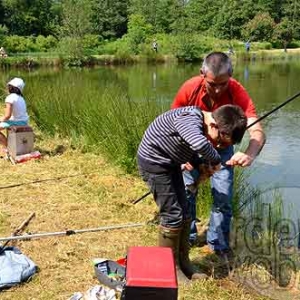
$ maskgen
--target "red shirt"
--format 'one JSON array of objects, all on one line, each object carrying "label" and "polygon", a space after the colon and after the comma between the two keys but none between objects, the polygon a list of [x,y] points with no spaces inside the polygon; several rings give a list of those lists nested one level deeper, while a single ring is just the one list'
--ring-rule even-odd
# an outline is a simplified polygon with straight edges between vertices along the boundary
[{"label": "red shirt", "polygon": [[202,75],[191,78],[182,85],[177,94],[170,108],[177,108],[185,106],[196,106],[200,107],[203,111],[213,111],[217,108],[223,105],[227,104],[231,104],[240,106],[243,110],[247,118],[255,117],[257,118],[255,107],[250,97],[243,86],[239,82],[234,79],[230,77],[227,90],[221,95],[218,101],[214,102],[212,107],[208,106],[205,101],[209,98],[206,88],[204,78]]}]

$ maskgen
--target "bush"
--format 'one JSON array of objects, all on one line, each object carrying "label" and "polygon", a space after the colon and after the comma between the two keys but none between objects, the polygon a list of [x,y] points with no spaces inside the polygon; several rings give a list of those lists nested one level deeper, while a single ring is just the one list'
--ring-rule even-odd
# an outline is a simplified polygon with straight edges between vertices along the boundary
[{"label": "bush", "polygon": [[289,48],[300,48],[300,41],[298,40],[299,41],[295,40],[292,40],[288,45]]},{"label": "bush", "polygon": [[173,42],[173,52],[175,55],[179,60],[188,61],[194,61],[200,59],[203,54],[211,50],[212,49],[200,41],[198,36],[190,34],[181,34],[183,35],[178,35],[174,37]]},{"label": "bush", "polygon": [[99,52],[101,52],[98,54],[105,54],[116,55],[120,57],[124,56],[128,56],[131,55],[131,47],[129,42],[127,38],[126,37],[122,37],[124,38],[111,42],[108,42],[104,44],[101,48]]},{"label": "bush", "polygon": [[14,53],[21,52],[19,53],[29,52],[33,52],[37,50],[37,47],[35,43],[34,37],[26,37],[14,35],[10,36],[5,37],[4,46],[8,53]]},{"label": "bush", "polygon": [[50,36],[45,37],[41,35],[39,35],[36,39],[35,41],[36,47],[37,50],[41,52],[46,52],[50,49],[52,49],[56,47],[58,43],[58,41],[55,37],[50,35]]},{"label": "bush", "polygon": [[99,47],[103,41],[103,38],[101,36],[97,35],[87,34],[89,35],[85,35],[82,39],[82,44],[84,49],[95,49]]}]

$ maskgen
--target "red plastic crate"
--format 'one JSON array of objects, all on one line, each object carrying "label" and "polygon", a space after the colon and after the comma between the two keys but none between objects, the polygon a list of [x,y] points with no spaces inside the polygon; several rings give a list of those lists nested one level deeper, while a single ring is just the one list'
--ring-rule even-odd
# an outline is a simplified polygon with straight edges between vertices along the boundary
[{"label": "red plastic crate", "polygon": [[127,255],[126,276],[126,283],[122,295],[122,299],[127,300],[135,300],[139,299],[148,300],[154,300],[163,299],[172,300],[177,299],[178,293],[178,288],[175,265],[173,255],[171,248],[159,247],[130,247]]}]

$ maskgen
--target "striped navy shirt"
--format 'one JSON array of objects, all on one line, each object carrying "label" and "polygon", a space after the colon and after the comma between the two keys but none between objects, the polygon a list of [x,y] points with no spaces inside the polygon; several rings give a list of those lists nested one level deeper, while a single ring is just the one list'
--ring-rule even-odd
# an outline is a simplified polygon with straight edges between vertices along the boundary
[{"label": "striped navy shirt", "polygon": [[214,164],[219,163],[221,159],[218,153],[204,135],[203,130],[204,117],[200,109],[195,106],[188,106],[167,111],[156,118],[150,125],[146,131],[140,144],[138,150],[138,156],[152,164],[165,165],[183,164],[191,160],[196,154],[200,154],[205,159],[212,162]]}]

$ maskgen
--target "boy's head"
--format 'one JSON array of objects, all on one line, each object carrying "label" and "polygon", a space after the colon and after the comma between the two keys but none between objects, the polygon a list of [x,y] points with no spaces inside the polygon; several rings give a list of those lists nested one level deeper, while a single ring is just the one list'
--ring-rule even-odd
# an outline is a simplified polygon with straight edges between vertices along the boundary
[{"label": "boy's head", "polygon": [[238,106],[234,105],[223,105],[212,112],[212,117],[215,122],[209,125],[214,128],[214,133],[212,138],[215,144],[220,147],[224,147],[238,143],[240,143],[243,137],[247,127],[247,118],[244,113],[242,109]]}]

